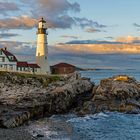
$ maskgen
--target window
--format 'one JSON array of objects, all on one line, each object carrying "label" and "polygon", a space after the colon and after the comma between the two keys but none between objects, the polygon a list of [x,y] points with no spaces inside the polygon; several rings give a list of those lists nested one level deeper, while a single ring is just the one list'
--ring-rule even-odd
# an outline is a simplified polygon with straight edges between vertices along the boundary
[{"label": "window", "polygon": [[2,57],[0,57],[0,62],[2,62]]},{"label": "window", "polygon": [[28,71],[29,69],[27,67],[23,70]]},{"label": "window", "polygon": [[0,57],[0,62],[5,62],[5,57]]},{"label": "window", "polygon": [[2,57],[2,62],[5,62],[5,57]]},{"label": "window", "polygon": [[37,68],[34,68],[34,71],[37,72]]},{"label": "window", "polygon": [[13,65],[9,65],[9,69],[12,70],[13,70]]},{"label": "window", "polygon": [[4,65],[4,69],[7,69],[7,65]]},{"label": "window", "polygon": [[13,56],[9,56],[9,59],[12,60],[13,60]]}]

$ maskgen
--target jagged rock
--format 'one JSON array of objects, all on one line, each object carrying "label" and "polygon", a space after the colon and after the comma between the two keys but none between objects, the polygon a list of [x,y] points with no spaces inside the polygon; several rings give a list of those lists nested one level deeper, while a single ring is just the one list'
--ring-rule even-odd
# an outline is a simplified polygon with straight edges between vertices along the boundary
[{"label": "jagged rock", "polygon": [[96,113],[95,110],[96,112],[94,104],[92,101],[87,101],[83,103],[82,109],[78,110],[80,111],[76,111],[77,113],[77,115],[82,116],[89,114],[93,114]]}]

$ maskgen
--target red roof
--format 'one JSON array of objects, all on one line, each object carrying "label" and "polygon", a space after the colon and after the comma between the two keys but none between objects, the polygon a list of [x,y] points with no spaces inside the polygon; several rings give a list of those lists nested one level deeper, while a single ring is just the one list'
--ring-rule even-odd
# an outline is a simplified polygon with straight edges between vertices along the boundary
[{"label": "red roof", "polygon": [[66,63],[61,63],[57,64],[52,66],[53,67],[74,67],[76,66]]},{"label": "red roof", "polygon": [[16,55],[14,55],[5,49],[1,49],[4,54],[8,57],[8,56],[12,56],[14,58],[11,60],[9,61],[17,62],[17,58],[14,56]]},{"label": "red roof", "polygon": [[34,63],[21,62],[17,62],[17,66],[20,67],[25,67],[36,68],[40,68],[40,66]]},{"label": "red roof", "polygon": [[28,63],[26,62],[17,62],[17,66],[20,67],[28,67]]},{"label": "red roof", "polygon": [[31,68],[40,68],[40,66],[34,63],[30,63],[30,65],[28,62],[28,66]]}]

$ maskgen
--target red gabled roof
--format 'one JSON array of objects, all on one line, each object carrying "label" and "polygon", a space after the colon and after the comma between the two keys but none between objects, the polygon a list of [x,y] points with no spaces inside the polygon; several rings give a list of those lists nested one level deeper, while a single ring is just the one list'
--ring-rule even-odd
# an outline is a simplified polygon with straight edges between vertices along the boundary
[{"label": "red gabled roof", "polygon": [[28,63],[26,62],[17,62],[17,66],[20,67],[28,67]]},{"label": "red gabled roof", "polygon": [[74,67],[76,66],[66,63],[61,63],[57,64],[52,66],[53,67]]},{"label": "red gabled roof", "polygon": [[37,64],[33,63],[28,63],[28,66],[31,68],[39,68],[41,67]]},{"label": "red gabled roof", "polygon": [[17,66],[20,67],[25,67],[36,68],[40,68],[40,66],[34,63],[21,62],[17,62]]},{"label": "red gabled roof", "polygon": [[13,60],[11,60],[9,61],[17,62],[17,58],[14,56],[16,55],[14,55],[5,49],[1,49],[4,54],[8,57],[9,56],[13,56]]}]

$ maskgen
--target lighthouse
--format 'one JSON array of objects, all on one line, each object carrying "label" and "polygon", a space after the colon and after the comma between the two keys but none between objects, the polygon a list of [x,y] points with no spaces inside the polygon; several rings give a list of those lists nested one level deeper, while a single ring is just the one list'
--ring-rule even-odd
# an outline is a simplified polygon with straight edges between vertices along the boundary
[{"label": "lighthouse", "polygon": [[40,68],[40,74],[48,74],[50,73],[50,69],[48,61],[48,50],[47,35],[48,35],[47,32],[47,27],[46,22],[43,18],[39,21],[38,25],[37,38],[37,42],[36,57],[36,63],[40,66],[41,70]]}]

